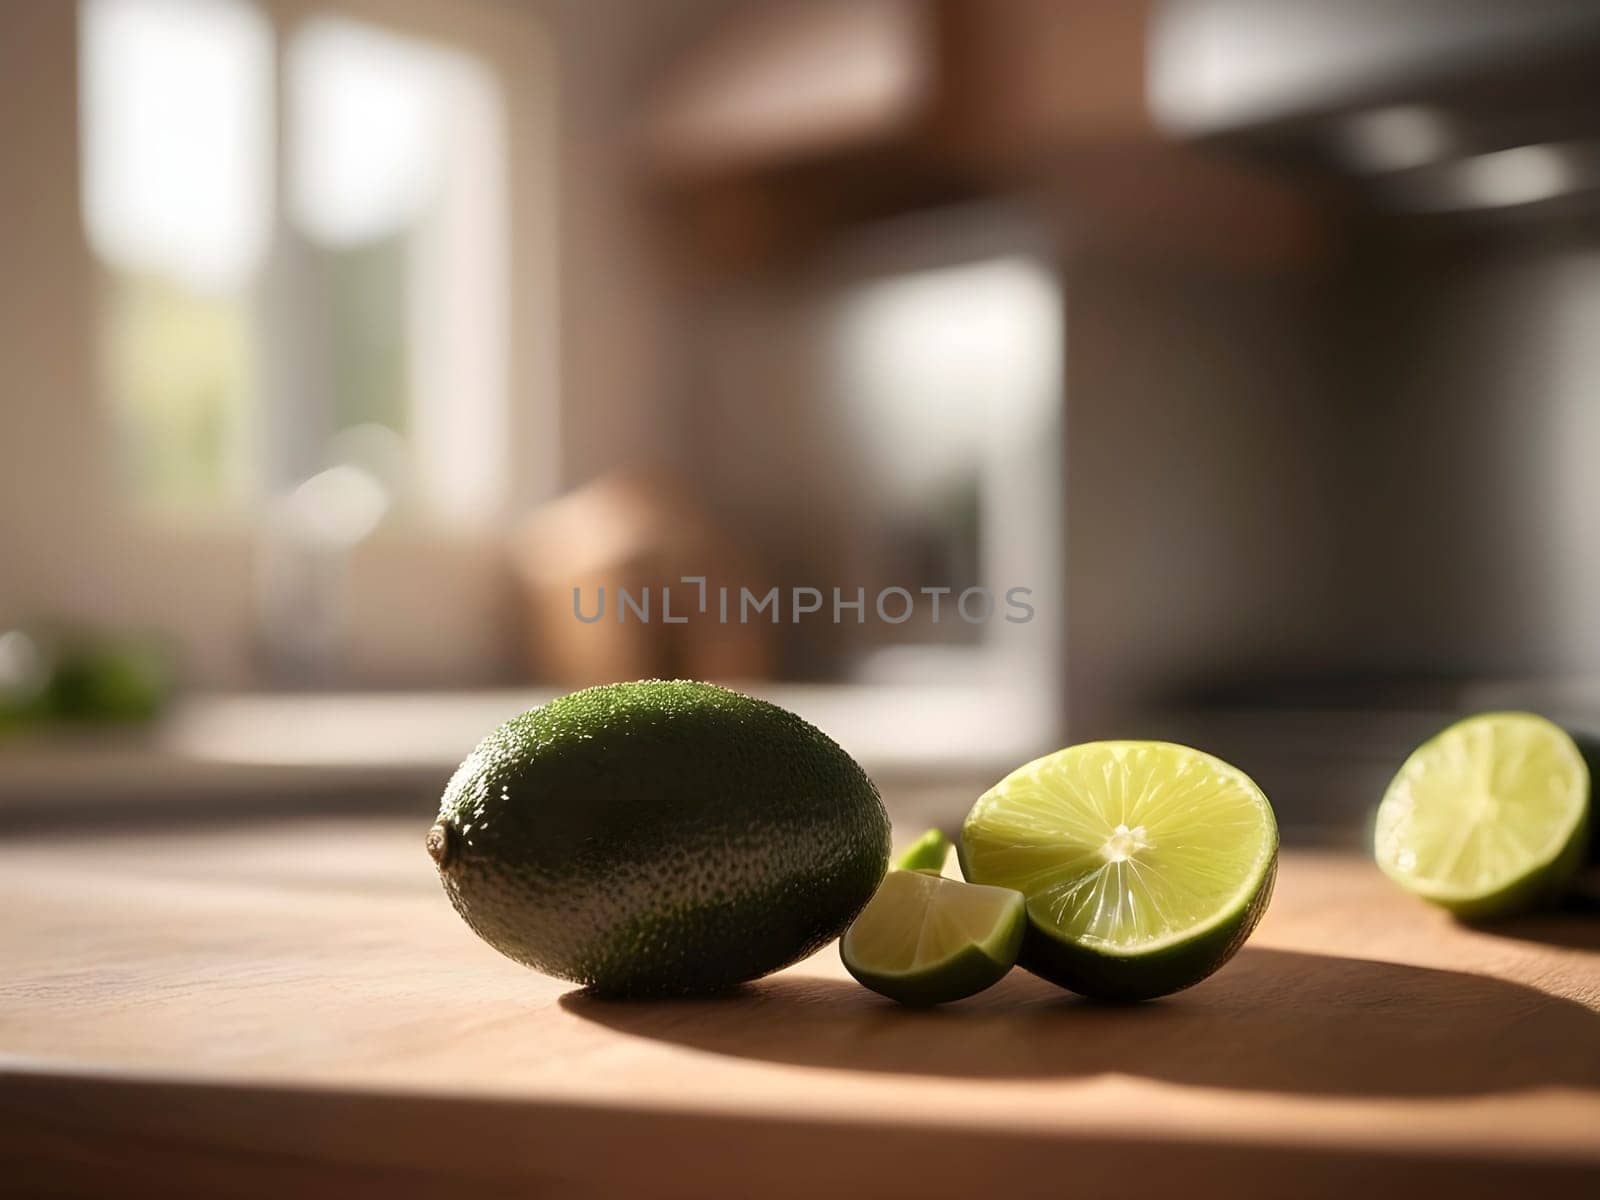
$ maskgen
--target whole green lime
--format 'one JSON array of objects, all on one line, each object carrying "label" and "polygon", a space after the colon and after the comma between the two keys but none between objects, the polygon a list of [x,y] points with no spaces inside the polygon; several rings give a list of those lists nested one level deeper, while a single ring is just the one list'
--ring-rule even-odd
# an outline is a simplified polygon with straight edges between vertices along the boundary
[{"label": "whole green lime", "polygon": [[615,995],[693,994],[725,989],[797,961],[838,936],[864,907],[885,875],[890,846],[889,823],[877,790],[858,764],[819,729],[775,705],[705,683],[650,681],[586,688],[513,719],[488,736],[465,760],[449,783],[426,844],[453,905],[474,931],[502,953],[535,969]]}]

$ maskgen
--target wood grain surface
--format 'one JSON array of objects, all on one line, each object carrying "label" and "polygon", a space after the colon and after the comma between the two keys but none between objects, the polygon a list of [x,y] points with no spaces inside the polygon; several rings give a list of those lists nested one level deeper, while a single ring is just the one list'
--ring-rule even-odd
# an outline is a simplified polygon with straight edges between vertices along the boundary
[{"label": "wood grain surface", "polygon": [[0,857],[0,1195],[1006,1196],[1375,1196],[1600,1194],[1600,918],[1560,914],[1468,930],[1394,890],[1360,857],[1287,851],[1273,907],[1251,944],[1215,978],[1170,999],[1138,1007],[1089,1005],[1019,971],[983,996],[934,1012],[903,1011],[855,986],[832,950],[725,999],[650,1004],[603,1002],[502,959],[469,933],[440,894],[415,823],[330,818],[197,831],[10,837]]}]

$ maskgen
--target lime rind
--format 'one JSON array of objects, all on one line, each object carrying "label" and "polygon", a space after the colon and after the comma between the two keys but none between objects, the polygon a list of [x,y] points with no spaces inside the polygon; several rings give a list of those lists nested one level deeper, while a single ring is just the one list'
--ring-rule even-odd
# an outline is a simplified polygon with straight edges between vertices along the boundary
[{"label": "lime rind", "polygon": [[1464,918],[1488,918],[1526,911],[1558,896],[1583,867],[1590,833],[1590,772],[1579,745],[1556,724],[1529,712],[1492,712],[1469,717],[1450,726],[1414,750],[1387,788],[1374,822],[1374,856],[1381,870],[1405,889]]},{"label": "lime rind", "polygon": [[878,892],[841,940],[841,960],[854,978],[873,991],[909,1005],[932,1005],[963,999],[989,987],[1005,975],[1017,961],[1027,924],[1023,895],[1014,891],[953,880],[917,870],[891,870]]},{"label": "lime rind", "polygon": [[1131,955],[1109,953],[1091,946],[1076,945],[1055,937],[1032,919],[1018,961],[1026,969],[1073,992],[1099,1000],[1119,1002],[1137,1002],[1156,999],[1200,983],[1221,968],[1243,947],[1271,903],[1278,868],[1274,857],[1257,890],[1243,905],[1187,940]]}]

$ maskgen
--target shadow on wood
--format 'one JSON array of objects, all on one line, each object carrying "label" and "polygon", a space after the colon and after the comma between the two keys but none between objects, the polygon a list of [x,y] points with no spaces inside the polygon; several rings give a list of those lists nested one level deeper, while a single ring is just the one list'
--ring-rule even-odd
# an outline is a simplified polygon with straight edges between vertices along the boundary
[{"label": "shadow on wood", "polygon": [[1585,897],[1568,897],[1561,910],[1533,914],[1490,923],[1474,924],[1470,926],[1475,932],[1516,940],[1591,952],[1600,953],[1600,900]]},{"label": "shadow on wood", "polygon": [[905,1010],[849,982],[793,975],[773,977],[717,999],[645,1003],[601,1000],[581,990],[561,997],[566,1010],[621,1032],[727,1055],[846,1070],[984,1078],[1056,1078],[1116,1073],[1203,1087],[1355,1096],[1475,1094],[1562,1085],[1600,1090],[1600,1016],[1581,1005],[1526,986],[1477,975],[1352,958],[1247,948],[1216,977],[1174,997],[1134,1007],[1087,1003],[1019,970],[981,996],[936,1010]]}]

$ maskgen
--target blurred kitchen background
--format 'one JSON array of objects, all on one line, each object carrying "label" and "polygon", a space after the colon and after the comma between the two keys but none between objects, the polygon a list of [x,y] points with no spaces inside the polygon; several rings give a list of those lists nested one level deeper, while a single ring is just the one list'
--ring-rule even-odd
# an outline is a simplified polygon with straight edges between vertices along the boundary
[{"label": "blurred kitchen background", "polygon": [[[315,808],[429,809],[454,763],[497,721],[573,685],[661,674],[716,677],[791,706],[827,729],[876,774],[901,828],[957,819],[981,789],[1034,753],[1095,735],[1173,736],[1229,756],[1264,783],[1291,836],[1353,839],[1407,748],[1461,709],[1525,705],[1585,725],[1600,707],[1600,2],[1560,0],[6,0],[0,32],[0,826]],[[682,575],[734,586],[866,590],[866,620],[617,622],[615,589],[673,586],[677,612],[693,608]],[[870,597],[886,588],[1032,588],[1033,621],[876,620]],[[614,607],[593,625],[574,619],[571,591],[607,587]]]}]

